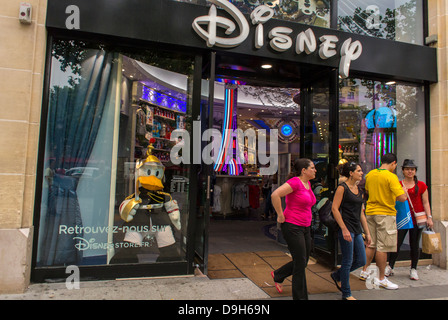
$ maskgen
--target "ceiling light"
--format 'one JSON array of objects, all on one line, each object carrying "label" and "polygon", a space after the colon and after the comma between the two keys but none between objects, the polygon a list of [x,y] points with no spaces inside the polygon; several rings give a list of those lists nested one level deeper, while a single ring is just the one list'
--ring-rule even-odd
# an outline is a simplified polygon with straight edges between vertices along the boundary
[{"label": "ceiling light", "polygon": [[385,85],[392,85],[396,83],[395,81],[390,81],[385,83],[387,84]]},{"label": "ceiling light", "polygon": [[260,67],[264,69],[268,69],[272,68],[272,65],[268,64],[264,64]]}]

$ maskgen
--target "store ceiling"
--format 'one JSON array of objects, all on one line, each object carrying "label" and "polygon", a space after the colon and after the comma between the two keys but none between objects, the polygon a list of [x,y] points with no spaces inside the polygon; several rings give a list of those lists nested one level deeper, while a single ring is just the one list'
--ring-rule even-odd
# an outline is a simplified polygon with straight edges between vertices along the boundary
[{"label": "store ceiling", "polygon": [[[328,73],[330,69],[322,66],[318,67],[310,65],[301,65],[298,63],[276,60],[267,60],[263,58],[248,56],[241,56],[223,55],[217,55],[216,72],[216,78],[227,78],[240,81],[250,85],[257,86],[282,87],[293,88],[299,88],[304,84],[311,82],[320,78]],[[273,67],[269,69],[263,69],[262,65],[268,64]]]}]

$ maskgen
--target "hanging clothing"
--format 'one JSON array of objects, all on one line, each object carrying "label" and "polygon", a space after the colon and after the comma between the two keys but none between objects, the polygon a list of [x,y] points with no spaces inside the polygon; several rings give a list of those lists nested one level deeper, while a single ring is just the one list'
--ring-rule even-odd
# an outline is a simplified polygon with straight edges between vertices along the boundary
[{"label": "hanging clothing", "polygon": [[136,112],[136,134],[141,136],[145,136],[146,132],[146,115],[142,108],[138,108]]},{"label": "hanging clothing", "polygon": [[249,207],[250,203],[249,202],[249,189],[247,185],[243,183],[237,183],[232,186],[232,196],[231,207],[235,209],[243,209]]},{"label": "hanging clothing", "polygon": [[220,212],[221,210],[221,194],[222,190],[220,186],[219,185],[215,185],[214,187],[213,202],[212,212]]},{"label": "hanging clothing", "polygon": [[249,197],[250,207],[254,209],[255,209],[259,208],[260,204],[259,205],[260,193],[260,189],[258,185],[250,185],[248,186],[249,190]]}]

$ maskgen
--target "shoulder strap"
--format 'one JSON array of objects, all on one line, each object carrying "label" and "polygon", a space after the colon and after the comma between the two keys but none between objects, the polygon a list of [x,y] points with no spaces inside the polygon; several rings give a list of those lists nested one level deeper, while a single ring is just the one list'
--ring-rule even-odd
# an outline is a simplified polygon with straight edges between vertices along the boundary
[{"label": "shoulder strap", "polygon": [[[414,212],[415,212],[412,202],[407,191],[407,188],[404,188],[405,193],[406,193],[407,199],[408,202]],[[404,181],[402,181],[402,186],[404,187]]]},{"label": "shoulder strap", "polygon": [[344,202],[345,195],[347,187],[348,187],[345,182],[343,182],[339,185],[342,186],[343,186],[344,190],[343,196],[341,202],[339,209],[340,208],[341,208]]}]

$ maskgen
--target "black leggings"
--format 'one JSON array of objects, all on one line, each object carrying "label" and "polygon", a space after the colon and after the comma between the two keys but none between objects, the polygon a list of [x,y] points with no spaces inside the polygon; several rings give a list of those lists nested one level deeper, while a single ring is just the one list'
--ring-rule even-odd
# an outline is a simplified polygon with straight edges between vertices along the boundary
[{"label": "black leggings", "polygon": [[393,268],[399,253],[401,245],[402,245],[406,235],[409,230],[409,235],[411,262],[411,268],[416,269],[418,264],[420,248],[419,249],[420,239],[422,234],[423,228],[419,228],[418,226],[413,227],[415,228],[410,229],[398,230],[397,248],[397,252],[389,253],[389,264],[391,268]]},{"label": "black leggings", "polygon": [[311,251],[311,238],[310,227],[304,227],[285,222],[281,226],[282,234],[286,241],[293,260],[278,269],[274,271],[274,281],[281,284],[288,276],[292,275],[292,294],[294,300],[308,300],[308,297],[306,281],[306,274],[305,272]]}]

